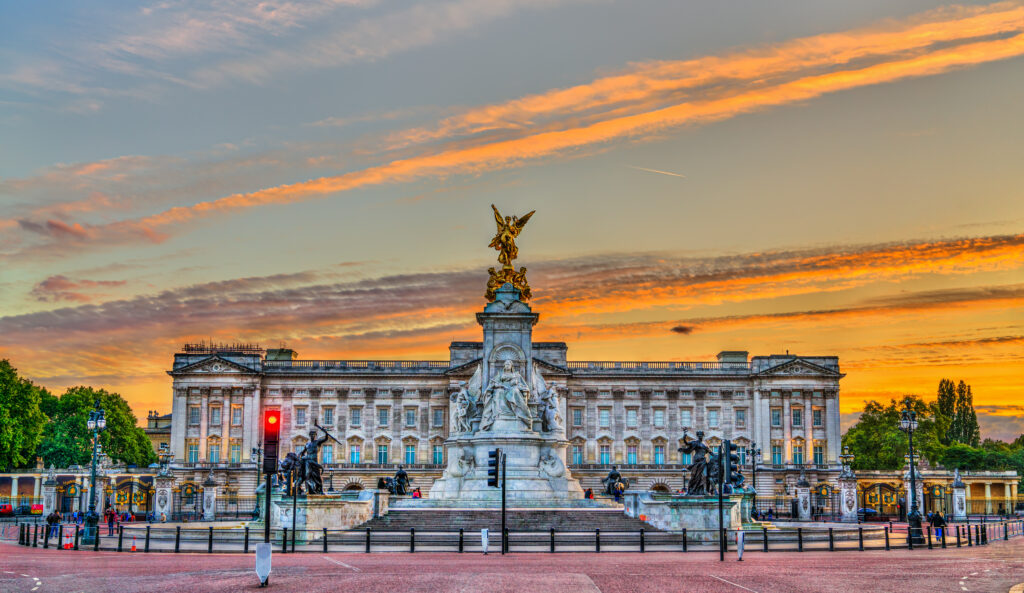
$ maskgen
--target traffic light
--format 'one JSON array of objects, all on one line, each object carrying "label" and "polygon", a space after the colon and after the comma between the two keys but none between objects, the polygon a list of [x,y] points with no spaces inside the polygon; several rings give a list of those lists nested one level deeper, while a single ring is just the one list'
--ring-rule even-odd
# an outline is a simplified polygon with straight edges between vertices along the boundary
[{"label": "traffic light", "polygon": [[281,415],[280,410],[268,410],[264,411],[263,430],[264,449],[263,468],[264,473],[276,473],[277,469],[281,419]]},{"label": "traffic light", "polygon": [[500,487],[500,473],[501,449],[500,448],[489,451],[488,456],[487,485],[490,487]]},{"label": "traffic light", "polygon": [[740,461],[738,453],[738,446],[729,440],[725,440],[724,443],[724,484],[729,484],[736,488],[741,487],[745,478],[740,474]]}]

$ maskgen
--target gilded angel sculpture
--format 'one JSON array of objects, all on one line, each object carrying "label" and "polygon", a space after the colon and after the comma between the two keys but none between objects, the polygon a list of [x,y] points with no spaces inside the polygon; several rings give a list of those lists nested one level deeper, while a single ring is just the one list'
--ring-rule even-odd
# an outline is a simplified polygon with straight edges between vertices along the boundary
[{"label": "gilded angel sculpture", "polygon": [[518,257],[518,250],[514,240],[525,226],[535,211],[531,211],[522,217],[510,216],[503,217],[496,207],[492,204],[497,227],[497,231],[489,246],[499,251],[498,261],[507,267],[511,267],[511,262]]}]

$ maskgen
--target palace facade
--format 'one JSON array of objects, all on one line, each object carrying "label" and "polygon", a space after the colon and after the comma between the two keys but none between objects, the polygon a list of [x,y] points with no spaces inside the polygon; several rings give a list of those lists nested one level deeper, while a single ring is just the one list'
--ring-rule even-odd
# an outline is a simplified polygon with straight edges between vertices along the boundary
[{"label": "palace facade", "polygon": [[[448,361],[305,360],[287,348],[267,349],[245,345],[187,345],[175,355],[170,375],[173,379],[173,404],[170,446],[176,475],[199,484],[212,468],[222,492],[246,496],[253,492],[263,409],[281,410],[283,454],[303,446],[316,422],[340,440],[322,446],[326,485],[341,490],[373,487],[378,477],[392,474],[403,464],[426,495],[448,460],[445,444],[449,428],[449,398],[472,374],[485,352],[483,342],[452,342]],[[566,462],[584,487],[596,488],[614,464],[638,489],[677,490],[684,486],[683,468],[690,462],[677,452],[684,434],[702,431],[712,447],[729,438],[740,445],[740,456],[750,484],[754,444],[760,449],[756,486],[761,495],[788,495],[803,469],[812,483],[833,483],[837,474],[840,442],[839,383],[842,376],[836,356],[771,355],[750,357],[743,351],[722,351],[713,362],[569,361],[565,342],[532,342],[532,358],[550,386],[558,388],[560,409],[569,443]]]}]

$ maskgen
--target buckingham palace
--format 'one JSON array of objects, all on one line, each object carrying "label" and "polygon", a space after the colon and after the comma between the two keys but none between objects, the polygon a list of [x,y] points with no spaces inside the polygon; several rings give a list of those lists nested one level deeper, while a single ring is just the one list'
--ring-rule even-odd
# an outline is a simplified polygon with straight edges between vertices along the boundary
[{"label": "buckingham palace", "polygon": [[[483,342],[451,342],[448,360],[420,361],[353,360],[307,360],[288,348],[262,349],[254,345],[187,344],[173,357],[173,422],[170,443],[175,472],[182,480],[200,482],[211,472],[228,494],[251,495],[255,486],[254,456],[259,454],[262,409],[277,409],[281,411],[283,453],[302,447],[316,423],[339,439],[321,447],[321,458],[331,489],[373,488],[378,477],[392,474],[403,464],[426,495],[447,462],[445,444],[450,425],[449,399],[471,375],[483,352]],[[812,483],[833,482],[838,471],[840,436],[838,396],[841,375],[837,357],[788,354],[750,357],[743,351],[722,351],[714,361],[572,361],[564,342],[532,342],[532,358],[551,386],[564,395],[559,403],[565,423],[569,467],[585,487],[596,488],[613,464],[638,488],[674,492],[685,485],[683,469],[690,461],[677,451],[684,435],[701,431],[712,448],[727,438],[740,445],[740,458],[750,481],[755,443],[761,454],[757,461],[756,488],[763,495],[787,495],[803,469]]]}]

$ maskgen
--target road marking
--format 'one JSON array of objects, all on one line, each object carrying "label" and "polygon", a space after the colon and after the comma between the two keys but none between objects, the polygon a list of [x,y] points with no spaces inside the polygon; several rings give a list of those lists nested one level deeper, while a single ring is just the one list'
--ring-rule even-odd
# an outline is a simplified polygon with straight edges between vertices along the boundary
[{"label": "road marking", "polygon": [[977,572],[973,572],[972,574],[971,572],[969,576],[974,576],[980,573]]},{"label": "road marking", "polygon": [[31,576],[27,574],[23,574],[22,572],[21,576],[24,577],[31,578]]},{"label": "road marking", "polygon": [[328,561],[345,567],[357,572],[360,572],[360,569],[345,563],[331,558],[326,556],[321,557]]},{"label": "road marking", "polygon": [[747,591],[751,591],[753,593],[759,593],[754,590],[738,584],[717,576],[713,575],[708,575],[721,581],[739,588]]}]

